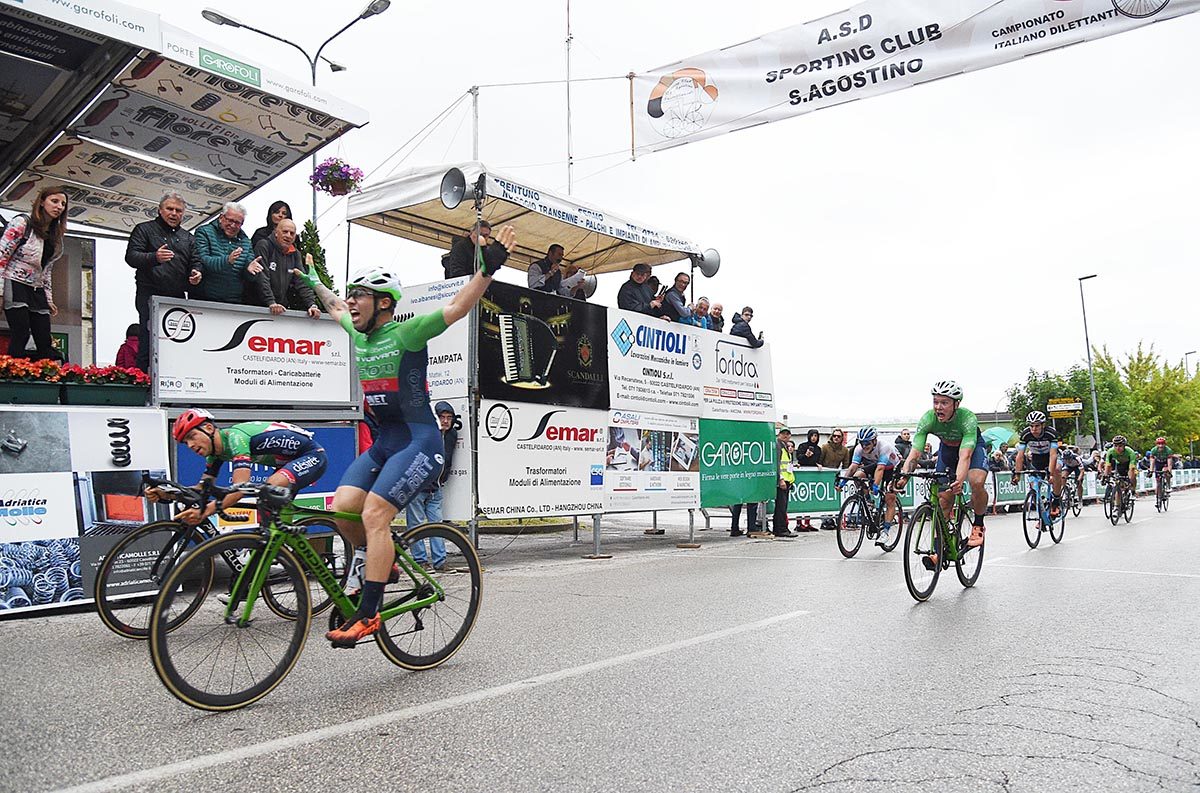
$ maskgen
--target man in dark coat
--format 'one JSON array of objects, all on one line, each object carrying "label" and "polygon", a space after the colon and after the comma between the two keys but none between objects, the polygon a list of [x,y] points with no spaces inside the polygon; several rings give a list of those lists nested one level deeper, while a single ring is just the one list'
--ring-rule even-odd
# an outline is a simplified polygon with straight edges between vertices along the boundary
[{"label": "man in dark coat", "polygon": [[644,314],[651,314],[652,310],[650,304],[654,296],[646,284],[651,274],[651,267],[643,262],[634,265],[629,278],[619,289],[617,299],[618,308]]},{"label": "man in dark coat", "polygon": [[473,226],[471,231],[464,236],[455,238],[449,252],[443,256],[442,261],[446,280],[466,275],[472,275],[476,272],[475,261],[475,247],[478,239],[481,249],[490,245],[498,245],[491,236],[491,225],[486,221],[482,221]]},{"label": "man in dark coat", "polygon": [[254,253],[264,268],[250,282],[247,302],[267,306],[273,314],[278,314],[287,309],[307,311],[312,318],[320,318],[320,310],[317,306],[314,292],[293,270],[308,272],[309,266],[295,246],[296,224],[288,218],[277,222],[272,234],[262,240],[255,246]]},{"label": "man in dark coat", "polygon": [[168,193],[160,200],[157,218],[136,225],[130,234],[125,256],[126,263],[135,270],[135,305],[138,315],[138,344],[136,362],[137,368],[149,373],[150,344],[149,340],[150,300],[152,296],[184,298],[189,287],[200,283],[201,273],[194,263],[194,242],[192,234],[180,227],[186,207],[185,201],[178,193]]},{"label": "man in dark coat", "polygon": [[[797,446],[794,458],[797,465],[801,467],[820,467],[822,458],[822,449],[820,445],[820,431],[814,428],[808,431],[805,442]],[[796,530],[804,532],[817,531],[818,527],[811,525],[810,516],[805,515],[797,518]],[[734,321],[734,328],[736,326],[739,315],[735,314]]]},{"label": "man in dark coat", "polygon": [[763,346],[764,343],[760,334],[756,336],[752,330],[749,323],[752,318],[754,313],[752,308],[747,306],[739,313],[735,313],[731,323],[730,334],[746,339],[751,347],[756,348]]}]

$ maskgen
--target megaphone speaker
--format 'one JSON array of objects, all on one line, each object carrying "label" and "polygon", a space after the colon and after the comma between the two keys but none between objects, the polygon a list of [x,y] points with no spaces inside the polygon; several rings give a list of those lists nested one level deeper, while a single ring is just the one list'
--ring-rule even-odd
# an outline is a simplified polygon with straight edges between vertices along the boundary
[{"label": "megaphone speaker", "polygon": [[598,283],[596,275],[591,274],[587,274],[584,278],[581,284],[585,298],[591,298],[594,294],[597,288]]},{"label": "megaphone speaker", "polygon": [[440,187],[440,198],[443,205],[447,210],[452,210],[458,207],[466,196],[466,183],[465,176],[459,168],[451,168],[444,175]]},{"label": "megaphone speaker", "polygon": [[693,257],[693,263],[701,272],[706,277],[711,278],[718,272],[721,260],[718,251],[712,248],[705,250],[699,257]]}]

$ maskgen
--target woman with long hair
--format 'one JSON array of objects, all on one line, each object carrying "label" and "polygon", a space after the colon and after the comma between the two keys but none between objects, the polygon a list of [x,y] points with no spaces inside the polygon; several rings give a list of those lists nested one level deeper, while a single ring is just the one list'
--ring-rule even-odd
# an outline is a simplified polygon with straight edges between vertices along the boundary
[{"label": "woman with long hair", "polygon": [[27,357],[26,346],[32,334],[36,347],[34,358],[57,358],[51,339],[50,321],[59,311],[54,303],[51,282],[51,266],[63,254],[68,198],[63,186],[49,186],[38,192],[29,215],[17,215],[11,220],[0,240],[0,277],[3,281],[4,312],[10,329],[9,356]]},{"label": "woman with long hair", "polygon": [[267,215],[267,221],[266,225],[256,230],[251,237],[251,248],[255,246],[263,239],[270,237],[274,232],[276,226],[282,219],[292,219],[292,213],[289,203],[282,201],[275,201],[270,206]]}]

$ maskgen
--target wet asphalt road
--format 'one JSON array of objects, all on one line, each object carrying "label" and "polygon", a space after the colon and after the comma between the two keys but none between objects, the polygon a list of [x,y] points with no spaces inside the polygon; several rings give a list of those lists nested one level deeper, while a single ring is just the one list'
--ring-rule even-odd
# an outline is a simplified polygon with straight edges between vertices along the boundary
[{"label": "wet asphalt road", "polygon": [[991,518],[984,569],[977,587],[965,591],[951,572],[927,604],[915,604],[904,587],[899,554],[864,548],[854,561],[840,558],[832,533],[806,534],[793,541],[731,539],[723,531],[698,532],[701,550],[676,550],[686,518],[662,516],[666,537],[642,537],[649,515],[611,522],[604,538],[612,560],[587,561],[566,536],[485,539],[485,608],[464,649],[443,667],[423,673],[400,671],[370,645],[337,652],[320,642],[321,617],[292,676],[265,700],[234,714],[202,714],[175,701],[152,674],[146,647],[111,635],[90,612],[1,621],[0,790],[221,790],[692,791],[998,791],[1197,790],[1200,771],[1200,491],[1176,493],[1169,515],[1155,515],[1152,500],[1141,499],[1133,523],[1111,528],[1096,506],[1068,522],[1064,544],[1027,550],[1017,515]]}]

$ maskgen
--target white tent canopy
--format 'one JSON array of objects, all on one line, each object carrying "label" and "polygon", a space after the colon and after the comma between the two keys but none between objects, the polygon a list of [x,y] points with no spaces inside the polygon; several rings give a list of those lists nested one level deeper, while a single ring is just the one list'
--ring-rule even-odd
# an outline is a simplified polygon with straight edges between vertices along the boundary
[{"label": "white tent canopy", "polygon": [[594,274],[628,270],[640,261],[654,266],[702,254],[700,247],[692,241],[600,209],[568,196],[561,196],[487,168],[482,162],[474,162],[413,168],[363,190],[349,199],[348,218],[352,223],[447,250],[455,237],[464,235],[476,219],[470,199],[448,211],[439,200],[442,177],[453,166],[463,171],[468,185],[474,184],[485,173],[487,197],[482,216],[496,228],[511,223],[517,231],[515,258],[528,264],[543,257],[550,245],[558,243],[566,249],[565,258]]}]

